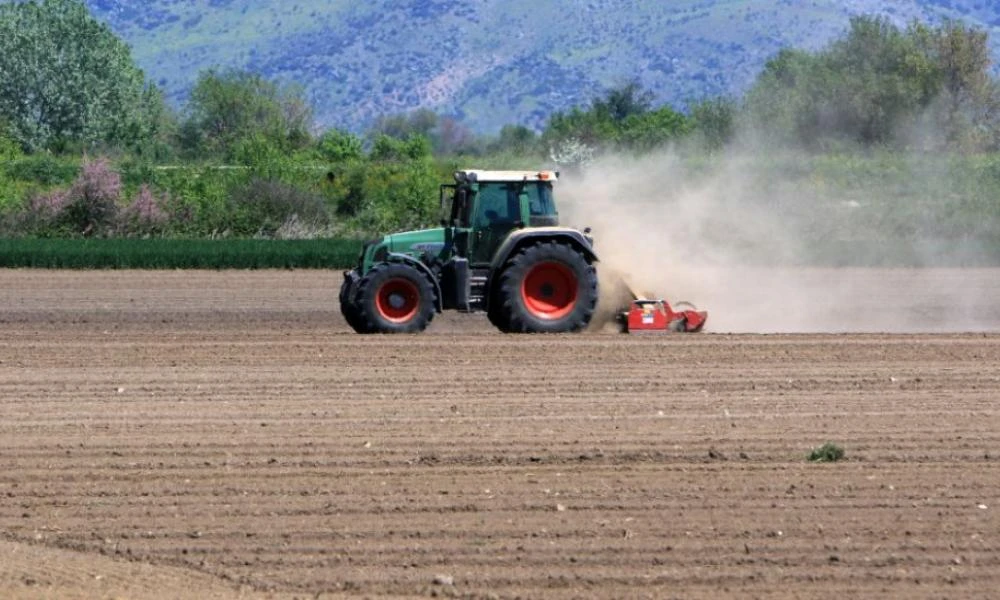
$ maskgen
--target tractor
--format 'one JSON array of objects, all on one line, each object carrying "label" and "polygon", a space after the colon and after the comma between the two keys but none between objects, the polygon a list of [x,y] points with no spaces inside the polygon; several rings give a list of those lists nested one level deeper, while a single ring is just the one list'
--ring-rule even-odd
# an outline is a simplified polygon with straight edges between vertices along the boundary
[{"label": "tractor", "polygon": [[598,298],[597,259],[589,232],[560,226],[552,189],[559,173],[552,171],[525,172],[514,171],[461,170],[454,174],[455,183],[440,186],[440,201],[444,218],[437,228],[391,234],[363,245],[355,268],[345,272],[339,296],[342,312],[348,324],[358,333],[413,333],[423,331],[440,311],[485,312],[490,322],[504,333],[546,333],[577,332],[586,328],[595,313]]}]

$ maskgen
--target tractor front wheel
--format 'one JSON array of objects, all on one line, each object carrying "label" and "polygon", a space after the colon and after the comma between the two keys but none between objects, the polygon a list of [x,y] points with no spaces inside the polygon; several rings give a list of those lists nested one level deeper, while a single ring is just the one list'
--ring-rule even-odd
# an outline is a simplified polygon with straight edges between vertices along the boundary
[{"label": "tractor front wheel", "polygon": [[358,283],[354,304],[358,311],[362,329],[354,328],[362,333],[415,333],[423,331],[432,320],[435,312],[435,293],[430,281],[413,266],[400,263],[383,263],[373,267]]},{"label": "tractor front wheel", "polygon": [[356,269],[350,273],[346,275],[341,287],[339,295],[339,299],[341,312],[345,320],[352,329],[359,333],[365,333],[365,323],[358,306],[355,302],[355,297],[357,288],[357,284],[360,279]]},{"label": "tractor front wheel", "polygon": [[596,269],[572,246],[556,242],[543,242],[525,248],[514,256],[500,276],[496,299],[500,305],[493,307],[497,317],[490,320],[495,323],[507,324],[501,330],[519,333],[555,333],[580,331],[588,325],[595,313],[598,297]]}]

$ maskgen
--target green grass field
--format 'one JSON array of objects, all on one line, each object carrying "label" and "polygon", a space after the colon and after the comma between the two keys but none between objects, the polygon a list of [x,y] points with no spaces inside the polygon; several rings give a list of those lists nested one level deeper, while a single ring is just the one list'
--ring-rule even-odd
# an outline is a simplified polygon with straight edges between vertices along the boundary
[{"label": "green grass field", "polygon": [[116,269],[337,269],[348,268],[354,263],[361,246],[360,241],[339,239],[295,240],[260,240],[248,239],[224,240],[144,239],[0,239],[0,268]]}]

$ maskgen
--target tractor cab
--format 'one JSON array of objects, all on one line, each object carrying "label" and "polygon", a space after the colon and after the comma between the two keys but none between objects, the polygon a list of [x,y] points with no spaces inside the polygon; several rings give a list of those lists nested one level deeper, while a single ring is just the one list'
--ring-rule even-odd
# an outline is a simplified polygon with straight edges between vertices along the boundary
[{"label": "tractor cab", "polygon": [[473,266],[488,266],[496,250],[512,230],[528,227],[558,226],[558,216],[553,199],[552,185],[559,175],[551,171],[529,172],[505,171],[457,171],[455,175],[456,184],[441,186],[442,212],[448,216],[443,224],[454,238],[454,245],[457,255],[468,259]]}]

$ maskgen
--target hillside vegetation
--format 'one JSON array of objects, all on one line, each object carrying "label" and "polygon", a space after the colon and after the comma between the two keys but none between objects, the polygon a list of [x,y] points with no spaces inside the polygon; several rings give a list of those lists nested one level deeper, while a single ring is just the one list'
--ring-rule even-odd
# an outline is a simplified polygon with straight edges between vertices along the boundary
[{"label": "hillside vegetation", "polygon": [[[872,0],[828,0],[759,2],[752,0],[682,0],[639,2],[628,0],[477,0],[473,3],[462,0],[213,0],[205,3],[174,0],[86,0],[95,15],[131,45],[137,62],[176,105],[182,103],[195,83],[198,72],[210,68],[249,70],[266,78],[303,85],[320,124],[360,132],[379,116],[424,107],[456,118],[476,131],[494,132],[506,124],[521,124],[537,130],[543,128],[550,114],[583,104],[603,91],[635,79],[660,102],[681,109],[690,103],[722,95],[739,96],[749,88],[767,59],[783,48],[818,49],[844,32],[850,17],[865,14],[884,16],[900,27],[915,19],[934,24],[951,17],[990,31],[1000,25],[1000,4],[978,0],[903,0],[889,3]],[[994,56],[1000,55],[995,39]]]}]

